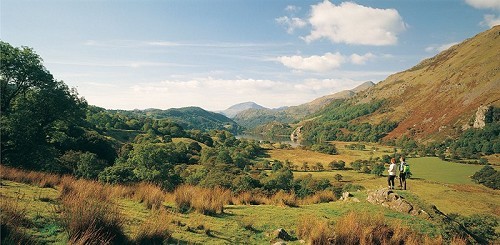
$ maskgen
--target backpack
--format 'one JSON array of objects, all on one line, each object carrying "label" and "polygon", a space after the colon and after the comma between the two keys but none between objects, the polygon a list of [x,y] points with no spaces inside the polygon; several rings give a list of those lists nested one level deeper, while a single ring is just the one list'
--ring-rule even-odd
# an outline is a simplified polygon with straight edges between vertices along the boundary
[{"label": "backpack", "polygon": [[409,178],[411,175],[410,166],[407,164],[406,164],[403,169],[403,173],[405,173],[407,178]]}]

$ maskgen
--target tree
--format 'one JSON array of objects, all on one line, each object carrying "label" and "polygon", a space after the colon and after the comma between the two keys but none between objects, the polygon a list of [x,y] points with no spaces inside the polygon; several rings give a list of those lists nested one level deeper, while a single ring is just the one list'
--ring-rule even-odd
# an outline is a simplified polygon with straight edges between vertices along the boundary
[{"label": "tree", "polygon": [[336,174],[334,177],[336,181],[340,182],[343,178],[344,177],[340,174]]},{"label": "tree", "polygon": [[377,176],[382,176],[384,171],[385,171],[385,168],[383,163],[379,164],[376,164],[374,165],[372,171],[371,169],[371,173],[376,175]]},{"label": "tree", "polygon": [[1,105],[1,110],[4,115],[9,113],[12,101],[17,97],[24,94],[29,90],[33,88],[43,89],[47,87],[53,87],[55,82],[52,76],[43,65],[41,57],[34,52],[31,48],[27,47],[16,48],[5,42],[0,41],[0,69]]},{"label": "tree", "polygon": [[28,47],[16,48],[4,42],[0,42],[0,61],[1,113],[0,117],[1,161],[4,164],[32,169],[53,171],[57,171],[59,167],[55,164],[57,156],[75,146],[76,138],[81,135],[72,135],[72,131],[84,126],[85,109],[87,105],[85,101],[79,98],[76,90],[70,89],[61,81],[56,81],[42,64],[42,59]]}]

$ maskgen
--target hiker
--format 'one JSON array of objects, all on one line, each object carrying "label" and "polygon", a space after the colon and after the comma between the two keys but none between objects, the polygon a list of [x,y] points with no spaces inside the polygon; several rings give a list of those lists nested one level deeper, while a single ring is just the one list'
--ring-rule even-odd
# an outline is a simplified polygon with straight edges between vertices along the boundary
[{"label": "hiker", "polygon": [[406,190],[406,174],[405,169],[407,165],[406,161],[405,163],[405,158],[401,156],[400,158],[399,171],[399,180],[400,184],[399,187],[404,190]]},{"label": "hiker", "polygon": [[394,182],[396,175],[396,159],[394,158],[392,158],[390,163],[388,173],[389,171],[388,180],[389,189],[394,189]]}]

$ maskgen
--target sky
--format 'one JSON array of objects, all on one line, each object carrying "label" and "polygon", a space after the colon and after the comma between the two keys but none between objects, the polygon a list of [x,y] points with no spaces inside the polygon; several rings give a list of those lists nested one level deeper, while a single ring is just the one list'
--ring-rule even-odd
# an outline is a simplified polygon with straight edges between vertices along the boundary
[{"label": "sky", "polygon": [[500,23],[500,0],[360,0],[356,1],[238,0],[84,0],[43,0],[0,0],[0,39],[16,47],[29,46],[43,58],[45,66],[56,78],[77,89],[79,94],[91,104],[109,109],[137,109],[156,108],[163,109],[196,106],[209,110],[223,110],[234,104],[252,101],[269,108],[298,105],[325,95],[353,88],[366,81],[380,82],[391,74],[407,69],[449,47],[488,29]]}]

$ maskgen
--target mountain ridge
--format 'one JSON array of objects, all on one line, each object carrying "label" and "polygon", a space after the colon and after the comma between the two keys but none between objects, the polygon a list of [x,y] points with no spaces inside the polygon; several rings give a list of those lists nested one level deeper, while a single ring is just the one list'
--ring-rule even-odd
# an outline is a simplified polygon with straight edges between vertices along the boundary
[{"label": "mountain ridge", "polygon": [[430,58],[423,60],[416,65],[406,70],[391,75],[371,88],[357,94],[351,99],[354,104],[372,103],[376,101],[384,101],[380,107],[372,113],[353,119],[350,123],[361,124],[366,123],[374,125],[389,121],[397,122],[397,126],[385,135],[383,140],[397,139],[406,136],[422,141],[442,140],[458,136],[466,129],[472,127],[476,113],[481,106],[500,107],[500,51],[500,26],[496,26],[490,29],[451,47]]}]

